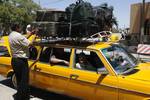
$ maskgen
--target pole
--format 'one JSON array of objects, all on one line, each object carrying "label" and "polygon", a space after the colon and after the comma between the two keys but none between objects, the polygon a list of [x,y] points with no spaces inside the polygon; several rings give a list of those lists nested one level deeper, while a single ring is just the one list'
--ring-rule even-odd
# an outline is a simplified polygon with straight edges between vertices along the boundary
[{"label": "pole", "polygon": [[41,6],[41,1],[40,0],[38,1],[40,8]]},{"label": "pole", "polygon": [[69,30],[69,37],[71,37],[72,25],[72,20],[74,7],[73,6],[70,17]]},{"label": "pole", "polygon": [[71,13],[69,26],[69,37],[71,37],[72,24],[72,11]]},{"label": "pole", "polygon": [[141,30],[140,39],[140,43],[143,43],[144,30],[144,26],[145,18],[145,0],[143,0],[142,7],[141,15],[142,14],[141,18],[142,16],[141,21]]}]

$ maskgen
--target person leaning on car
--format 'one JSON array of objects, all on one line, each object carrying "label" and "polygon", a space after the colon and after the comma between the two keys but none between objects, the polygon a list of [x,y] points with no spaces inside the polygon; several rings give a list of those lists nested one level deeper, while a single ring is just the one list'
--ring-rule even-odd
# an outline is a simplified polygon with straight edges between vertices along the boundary
[{"label": "person leaning on car", "polygon": [[13,95],[14,99],[15,100],[29,100],[30,97],[29,92],[29,86],[28,88],[29,82],[29,73],[28,62],[29,52],[28,47],[32,44],[35,39],[34,37],[31,42],[26,38],[28,38],[33,34],[28,34],[26,37],[20,33],[21,31],[20,25],[18,24],[13,24],[11,27],[12,32],[9,35],[9,41],[12,57],[11,64],[15,74],[17,82],[17,93]]},{"label": "person leaning on car", "polygon": [[79,60],[77,64],[76,62],[76,68],[79,69],[85,70],[96,71],[96,68],[92,66],[92,64],[87,60],[86,56],[83,52],[81,53],[80,53],[78,58]]}]

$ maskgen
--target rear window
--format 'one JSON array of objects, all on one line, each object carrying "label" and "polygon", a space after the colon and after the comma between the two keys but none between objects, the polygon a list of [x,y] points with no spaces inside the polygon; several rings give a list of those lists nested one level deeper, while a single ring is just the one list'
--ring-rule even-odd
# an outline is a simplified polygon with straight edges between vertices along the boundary
[{"label": "rear window", "polygon": [[0,57],[10,57],[10,55],[6,46],[0,46]]},{"label": "rear window", "polygon": [[79,70],[86,71],[94,71],[92,72],[106,71],[105,67],[103,63],[99,57],[96,52],[87,50],[76,49],[75,54],[75,63],[74,68]]},{"label": "rear window", "polygon": [[37,49],[35,48],[37,47],[31,46],[30,45],[29,50],[30,55],[29,58],[31,60],[36,60],[38,53]]},{"label": "rear window", "polygon": [[47,63],[53,66],[55,65],[59,65],[65,67],[69,67],[70,58],[71,50],[70,48],[57,48],[53,47],[55,48],[49,47],[44,47],[41,53],[39,61],[43,63]]}]

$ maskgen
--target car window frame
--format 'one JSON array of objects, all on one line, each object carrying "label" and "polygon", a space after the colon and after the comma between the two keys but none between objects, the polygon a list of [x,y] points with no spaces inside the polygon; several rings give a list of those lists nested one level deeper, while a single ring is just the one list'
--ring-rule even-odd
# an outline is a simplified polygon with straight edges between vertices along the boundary
[{"label": "car window frame", "polygon": [[[55,67],[53,66],[57,66],[65,68],[70,68],[71,64],[70,63],[71,61],[72,49],[71,47],[67,47],[66,45],[66,47],[62,46],[58,47],[60,46],[40,46],[41,48],[41,50],[39,50],[38,57],[37,56],[38,62],[38,63],[47,64],[50,66]],[[70,53],[69,62],[69,66],[57,65],[58,64],[54,65],[53,64],[46,62],[48,63],[44,62],[41,62],[40,59],[41,54],[43,51],[44,47],[49,48],[61,48],[65,49],[63,48],[67,49],[65,48],[70,49]],[[49,59],[50,61],[50,57],[53,55],[50,55]]]},{"label": "car window frame", "polygon": [[[0,58],[1,57],[11,57],[11,55],[7,46],[0,45],[0,49],[1,47],[5,47],[5,50],[4,51],[0,51]],[[3,53],[7,52],[6,53],[8,54],[5,54],[1,55]]]},{"label": "car window frame", "polygon": [[[89,72],[98,73],[97,69],[96,71],[88,70],[84,70],[75,68],[76,64],[75,66],[76,62],[76,49],[83,50],[96,53],[97,57],[98,55],[99,60],[101,60],[101,61],[104,66],[104,67],[107,71],[109,74],[109,72],[104,63],[101,59],[101,58],[98,53],[99,51],[95,49],[83,48],[74,48],[73,64],[72,67],[74,70],[78,70],[82,71],[86,72],[84,71]],[[101,74],[100,72],[99,74]]]},{"label": "car window frame", "polygon": [[40,52],[38,56],[38,62],[40,63],[47,64],[51,65],[49,64],[51,63],[45,62],[40,61],[40,57],[44,49],[44,47],[49,48],[49,46],[42,46],[40,51],[38,52]]},{"label": "car window frame", "polygon": [[36,59],[31,59],[30,56],[30,49],[29,52],[29,58],[27,58],[31,61],[34,61],[38,59],[38,55],[40,51],[40,48],[39,51],[37,47],[33,45],[33,46],[30,47],[34,47],[36,49],[37,53],[36,57],[34,58]]},{"label": "car window frame", "polygon": [[[54,67],[59,67],[57,66],[65,68],[70,68],[71,64],[70,62],[71,62],[72,49],[72,48],[66,46],[66,47],[59,46],[61,47],[59,47],[55,46],[50,47],[54,49],[54,48],[57,49],[55,48],[59,49],[57,48],[61,49],[59,48],[63,49],[62,48],[65,50],[66,49],[71,49],[69,50],[70,52],[69,62],[68,60],[69,64],[69,66],[67,66],[59,64],[54,64],[50,63],[51,66]],[[52,55],[51,56],[52,58]],[[64,60],[64,59],[63,58],[63,60]]]}]

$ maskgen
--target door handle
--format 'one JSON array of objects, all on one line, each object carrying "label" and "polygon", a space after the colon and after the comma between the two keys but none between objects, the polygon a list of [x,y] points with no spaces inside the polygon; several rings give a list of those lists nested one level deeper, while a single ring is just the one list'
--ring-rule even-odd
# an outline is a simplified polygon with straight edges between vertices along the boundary
[{"label": "door handle", "polygon": [[34,67],[34,71],[38,71],[37,72],[41,71],[41,68],[38,68],[36,64]]},{"label": "door handle", "polygon": [[70,78],[73,79],[77,79],[79,76],[75,74],[70,74]]}]

